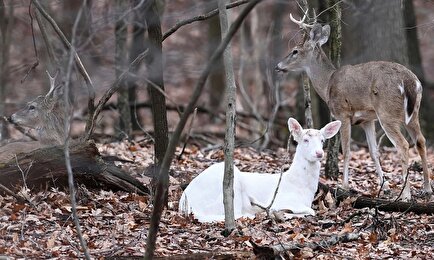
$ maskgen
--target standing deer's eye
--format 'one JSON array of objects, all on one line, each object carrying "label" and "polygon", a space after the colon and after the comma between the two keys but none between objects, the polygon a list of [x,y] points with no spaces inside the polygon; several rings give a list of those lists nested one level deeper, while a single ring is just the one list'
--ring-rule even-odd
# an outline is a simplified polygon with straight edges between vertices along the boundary
[{"label": "standing deer's eye", "polygon": [[292,51],[292,55],[297,55],[298,53],[298,49],[297,51],[296,49]]},{"label": "standing deer's eye", "polygon": [[34,110],[35,108],[35,106],[33,105],[29,105],[29,109],[28,107],[29,110]]}]

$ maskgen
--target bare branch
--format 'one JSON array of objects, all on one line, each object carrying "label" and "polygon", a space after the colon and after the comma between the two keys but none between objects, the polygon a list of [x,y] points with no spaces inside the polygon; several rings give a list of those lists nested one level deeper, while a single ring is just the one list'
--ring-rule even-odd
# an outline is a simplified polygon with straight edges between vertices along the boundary
[{"label": "bare branch", "polygon": [[[70,146],[70,132],[72,117],[72,109],[70,109],[69,96],[69,88],[71,77],[73,65],[74,57],[78,57],[74,48],[75,38],[79,20],[82,14],[83,10],[86,6],[87,0],[84,0],[82,5],[78,12],[73,26],[68,65],[67,69],[64,98],[65,100],[65,107],[66,113],[69,113],[69,119],[65,121],[64,130],[66,134],[65,139],[64,147],[65,163],[68,175],[68,182],[70,193],[71,209],[78,237],[86,259],[90,260],[91,259],[87,245],[82,233],[77,212],[77,205],[75,195],[74,179],[70,157],[69,144]],[[51,84],[54,83],[56,75],[53,79],[49,74]]]},{"label": "bare branch", "polygon": [[[205,14],[186,19],[178,22],[171,28],[166,32],[163,34],[162,41],[163,41],[183,26],[190,24],[194,22],[201,21],[208,19],[218,14],[219,13],[218,9],[215,9]],[[249,2],[249,0],[240,0],[235,2],[227,4],[225,8],[230,9]]]}]

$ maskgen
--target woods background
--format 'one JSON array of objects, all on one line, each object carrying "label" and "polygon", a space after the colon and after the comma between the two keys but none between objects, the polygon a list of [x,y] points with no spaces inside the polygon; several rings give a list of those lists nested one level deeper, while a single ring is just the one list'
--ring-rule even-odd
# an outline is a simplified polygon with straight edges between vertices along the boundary
[{"label": "woods background", "polygon": [[[433,42],[433,4],[429,0],[398,1],[342,1],[342,64],[352,64],[374,60],[389,60],[404,64],[417,74],[423,83],[424,97],[422,104],[422,127],[430,145],[434,137],[433,125],[429,123],[432,113],[434,55],[432,50]],[[300,11],[295,1],[265,1],[253,11],[232,43],[236,78],[238,89],[238,139],[243,140],[253,140],[264,132],[267,120],[272,119],[272,107],[276,103],[274,91],[276,86],[274,66],[300,38],[300,33],[295,25],[289,21],[289,12],[299,17]],[[92,1],[88,3],[79,25],[76,42],[77,50],[94,83],[97,97],[105,91],[141,50],[146,49],[146,25],[140,8],[134,9],[141,1]],[[50,86],[44,70],[51,70],[47,50],[34,17],[30,19],[27,1],[2,1],[1,15],[2,37],[0,114],[8,116],[34,97],[47,91]],[[186,104],[199,73],[219,41],[219,29],[218,16],[211,19],[196,22],[182,27],[163,41],[163,64],[164,82],[169,110],[169,130],[179,120],[174,107]],[[199,117],[194,121],[193,134],[201,137],[214,133],[213,137],[222,135],[222,104],[224,89],[222,68],[218,65],[211,74],[206,91],[199,103]],[[152,76],[144,65],[137,68],[136,79],[124,80],[123,85],[125,99],[113,97],[111,104],[129,101],[131,109],[131,124],[137,131],[139,122],[147,132],[153,133],[152,120],[146,80]],[[281,106],[274,124],[271,144],[281,146],[287,134],[285,124],[287,117],[292,115],[303,121],[303,102],[295,75],[290,75],[288,79],[282,81],[279,89]],[[216,1],[158,1],[163,34],[181,20],[191,18],[217,8]],[[73,23],[81,5],[81,1],[42,1],[66,35],[70,37]],[[120,137],[129,133],[126,112],[107,108],[99,122],[97,132]],[[76,136],[83,132],[86,110],[87,90],[82,79],[75,74],[72,81],[75,110],[73,134]],[[315,126],[324,125],[328,118],[326,107],[312,92]],[[60,60],[64,64],[68,56],[57,36],[49,28],[47,36]],[[326,1],[308,1],[319,14],[318,22],[327,22]],[[123,40],[116,45],[115,27],[123,26]],[[233,7],[234,17],[239,10]],[[33,49],[33,36],[37,53]],[[3,128],[3,139],[7,136]]]},{"label": "woods background", "polygon": [[[125,157],[123,168],[141,182],[132,186],[142,185],[158,172],[151,165],[161,163],[176,126],[193,94],[193,89],[221,39],[219,17],[210,15],[217,7],[217,1],[169,1],[123,0],[53,1],[38,1],[72,43],[89,75],[98,101],[109,88],[120,87],[117,92],[104,107],[91,136],[99,145],[88,153],[93,155],[101,153]],[[155,188],[157,195],[169,186],[168,197],[158,196],[167,206],[160,230],[157,254],[164,255],[198,249],[193,236],[204,245],[225,250],[253,250],[246,240],[279,243],[283,239],[308,242],[325,239],[323,229],[328,229],[333,234],[357,230],[365,244],[359,242],[356,254],[370,255],[369,250],[382,242],[396,242],[402,252],[407,252],[408,239],[412,239],[410,256],[424,252],[431,244],[432,218],[423,215],[416,222],[410,214],[398,215],[406,225],[400,225],[394,216],[362,210],[356,212],[346,204],[326,207],[317,201],[314,206],[321,216],[281,224],[275,229],[269,227],[265,217],[237,224],[245,228],[229,240],[221,237],[218,226],[202,225],[199,230],[212,235],[196,232],[198,223],[192,219],[179,217],[176,211],[181,187],[212,162],[222,159],[221,148],[225,133],[224,72],[221,61],[212,68],[206,87],[197,104],[197,115],[191,118],[192,126],[182,134],[182,144],[189,143],[186,152],[177,150],[177,159],[163,177],[161,191]],[[283,77],[275,73],[275,66],[302,37],[300,29],[289,20],[289,13],[301,17],[298,1],[267,0],[255,7],[231,42],[237,93],[237,128],[235,158],[246,170],[266,172],[287,167],[288,155],[282,149],[288,140],[287,119],[291,116],[303,123],[305,104],[299,74],[291,73]],[[309,7],[316,9],[318,23],[340,22],[342,27],[341,65],[377,60],[395,61],[409,67],[421,80],[424,91],[421,109],[421,123],[429,148],[429,157],[432,164],[434,93],[434,2],[424,0],[373,0],[315,1],[308,1]],[[68,83],[74,109],[72,121],[72,136],[76,138],[92,132],[85,129],[89,112],[90,81],[85,81],[76,66],[71,78],[67,78],[70,52],[48,22],[34,9],[35,1],[0,1],[0,117],[8,117],[38,95],[47,93],[50,87],[45,71],[60,71],[59,82]],[[150,208],[157,208],[158,203],[143,195],[150,192],[144,188],[139,195],[101,191],[97,193],[80,186],[78,198],[84,218],[84,229],[92,251],[106,256],[143,254],[146,232],[156,226]],[[39,202],[35,209],[1,198],[4,205],[0,232],[11,246],[0,246],[0,254],[7,253],[18,256],[82,256],[67,246],[76,238],[70,222],[66,232],[58,230],[70,216],[68,197],[56,188],[51,192],[34,195],[32,201]],[[351,166],[356,173],[370,174],[369,178],[355,174],[353,186],[363,192],[375,193],[372,165],[368,165],[363,133],[355,131],[353,135],[357,152]],[[311,89],[314,128],[319,128],[331,119],[327,107]],[[4,120],[0,120],[0,140],[2,144],[27,138]],[[392,151],[383,156],[382,163],[389,178],[398,183],[394,176],[400,170]],[[230,24],[236,19],[248,1],[232,1]],[[341,21],[335,21],[330,12],[338,2],[342,11]],[[30,226],[26,216],[27,209],[34,214],[37,225]],[[111,218],[118,224],[115,238],[110,239]],[[312,246],[306,254],[296,243],[297,254],[310,258]],[[41,239],[50,252],[43,251],[33,239]],[[54,214],[56,223],[52,227],[43,221]],[[408,237],[401,235],[424,229],[428,232]],[[126,248],[117,244],[124,238],[134,245]],[[20,242],[33,250],[33,254],[21,251]],[[47,235],[36,238],[31,233],[33,228]],[[103,213],[107,214],[96,222],[91,218]],[[192,22],[177,28],[178,23],[189,19]],[[98,164],[95,170],[106,169],[107,164]],[[15,230],[23,222],[21,237]],[[345,255],[345,246],[334,249]],[[104,206],[112,203],[117,207],[108,209]],[[391,257],[385,249],[382,257]],[[420,171],[413,164],[412,173]],[[411,181],[421,181],[417,174]]]}]

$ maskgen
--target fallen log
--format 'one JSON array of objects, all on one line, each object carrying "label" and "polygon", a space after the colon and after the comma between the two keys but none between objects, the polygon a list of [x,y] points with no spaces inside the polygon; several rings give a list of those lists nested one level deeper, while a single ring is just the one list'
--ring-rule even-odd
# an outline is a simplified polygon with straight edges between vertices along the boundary
[{"label": "fallen log", "polygon": [[257,258],[262,259],[273,259],[278,256],[287,252],[291,252],[293,254],[297,253],[304,248],[309,248],[313,250],[319,250],[331,247],[339,243],[344,243],[353,241],[358,240],[360,235],[357,233],[348,233],[340,235],[333,235],[327,238],[321,240],[317,242],[312,242],[300,243],[296,242],[290,243],[285,243],[269,246],[260,246],[255,243],[251,240],[249,241],[253,247],[253,251]]},{"label": "fallen log", "polygon": [[[42,148],[22,154],[18,154],[16,158],[11,159],[6,162],[0,162],[0,184],[16,193],[24,186],[34,191],[57,187],[63,188],[68,187],[68,177],[65,165],[65,159],[62,145]],[[115,191],[120,190],[142,194],[149,194],[149,190],[140,182],[118,167],[103,160],[94,142],[82,142],[78,141],[71,144],[70,151],[70,158],[74,176],[74,179],[77,184],[82,184],[89,188],[110,189]],[[3,189],[0,189],[0,196],[9,193]]]},{"label": "fallen log", "polygon": [[404,201],[389,200],[378,198],[369,197],[364,195],[361,195],[354,191],[355,190],[348,191],[338,187],[336,188],[332,188],[324,184],[320,183],[318,187],[326,192],[329,191],[334,197],[338,202],[340,202],[350,197],[354,198],[354,202],[352,202],[352,206],[358,209],[367,207],[370,208],[376,208],[379,210],[387,212],[413,212],[417,214],[434,214],[434,202],[420,203],[421,202],[412,201],[408,202]]}]

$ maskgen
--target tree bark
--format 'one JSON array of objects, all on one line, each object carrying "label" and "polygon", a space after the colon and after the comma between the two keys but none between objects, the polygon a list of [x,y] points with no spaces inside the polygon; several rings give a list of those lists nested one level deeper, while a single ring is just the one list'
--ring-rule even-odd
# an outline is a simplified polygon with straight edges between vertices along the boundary
[{"label": "tree bark", "polygon": [[[16,159],[14,158],[6,162],[0,163],[0,183],[11,190],[17,192],[25,185],[34,192],[52,187],[68,188],[68,178],[65,164],[65,160],[62,146],[54,146],[35,150],[29,153],[19,154]],[[137,192],[141,194],[149,194],[148,189],[137,180],[115,166],[105,162],[102,158],[93,142],[78,142],[70,146],[70,154],[73,173],[77,184],[81,184],[91,188],[121,190],[129,192]],[[5,195],[4,191],[0,190],[0,194]]]},{"label": "tree bark", "polygon": [[[209,107],[214,111],[218,111],[221,107],[221,100],[223,99],[225,92],[224,83],[225,85],[225,79],[223,63],[223,59],[224,58],[220,57],[217,63],[213,68],[209,76],[208,85],[209,92],[208,99]],[[221,40],[221,27],[218,15],[212,17],[207,21],[208,29],[208,57],[211,57],[216,47],[220,44]],[[212,0],[210,8],[212,10],[217,8],[218,4],[218,0]],[[215,119],[211,114],[211,119],[214,120]],[[208,12],[209,10],[205,10]]]},{"label": "tree bark", "polygon": [[[12,27],[14,22],[13,15],[14,9],[12,4],[9,4],[8,12],[6,12],[6,6],[3,0],[0,0],[0,33],[1,37],[0,42],[0,116],[5,116],[5,106],[7,79],[8,71],[9,55]],[[9,134],[6,122],[4,120],[0,120],[0,141],[4,140],[9,138]]]},{"label": "tree bark", "polygon": [[345,22],[346,26],[343,27],[342,32],[344,41],[342,45],[342,64],[356,64],[369,61],[378,60],[393,61],[408,67],[408,52],[406,39],[404,29],[405,25],[402,13],[402,0],[379,1],[351,0],[345,7],[342,17]]},{"label": "tree bark", "polygon": [[145,255],[145,259],[152,259],[155,249],[155,243],[158,232],[158,228],[162,212],[168,200],[168,195],[169,175],[160,171],[160,167],[165,156],[168,144],[168,131],[166,107],[165,97],[161,92],[154,88],[157,87],[164,91],[162,55],[162,36],[160,19],[156,1],[148,1],[145,15],[148,34],[148,41],[147,45],[149,49],[149,54],[146,58],[146,63],[148,71],[149,79],[148,89],[150,96],[152,107],[152,111],[155,134],[155,142],[154,146],[156,158],[156,166],[151,169],[158,173],[157,178],[154,200],[153,199],[154,208],[152,213],[148,235],[147,248]]},{"label": "tree bark", "polygon": [[[328,0],[328,4],[329,8],[333,7],[330,13],[329,19],[331,28],[332,28],[330,37],[329,42],[329,56],[334,64],[338,69],[340,67],[341,53],[341,12],[340,1],[336,0]],[[330,179],[337,179],[339,174],[339,164],[338,166],[339,159],[340,135],[336,135],[328,140],[327,152],[327,158],[325,168],[325,176]]]},{"label": "tree bark", "polygon": [[[230,42],[224,51],[223,56],[225,74],[226,96],[226,130],[224,148],[225,163],[223,184],[223,199],[225,214],[225,228],[226,234],[230,234],[235,227],[234,206],[234,159],[235,128],[236,112],[236,89],[234,77],[232,55]],[[228,34],[228,22],[229,16],[226,10],[226,6],[227,0],[219,0],[218,5],[222,39]]]},{"label": "tree bark", "polygon": [[168,128],[167,121],[166,100],[164,95],[158,90],[155,88],[157,87],[162,91],[164,91],[162,43],[162,37],[161,24],[158,10],[156,0],[153,0],[147,8],[145,13],[148,36],[147,46],[149,50],[148,54],[145,59],[148,73],[148,78],[151,83],[147,84],[151,102],[155,134],[155,144],[154,148],[157,162],[155,164],[160,165],[164,157],[168,143]]},{"label": "tree bark", "polygon": [[[124,19],[118,19],[115,25],[115,68],[116,78],[119,78],[122,72],[126,70],[126,60],[127,54],[126,49],[127,33],[128,29]],[[129,103],[129,92],[125,80],[121,80],[119,84],[123,85],[119,87],[117,99],[117,106],[119,113],[119,128],[121,132],[119,136],[125,135],[128,137],[132,134],[131,111]],[[126,10],[125,1],[121,0],[116,0],[116,9],[118,14],[123,14]]]}]

